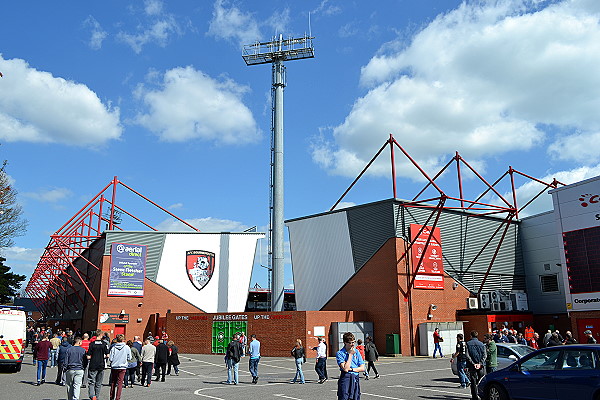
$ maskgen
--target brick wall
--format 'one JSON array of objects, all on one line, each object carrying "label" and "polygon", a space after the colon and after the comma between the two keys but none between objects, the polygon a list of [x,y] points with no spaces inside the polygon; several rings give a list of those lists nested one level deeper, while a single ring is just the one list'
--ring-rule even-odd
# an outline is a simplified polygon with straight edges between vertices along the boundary
[{"label": "brick wall", "polygon": [[[462,286],[454,287],[454,278],[444,275],[444,290],[435,290],[413,289],[408,293],[407,289],[409,285],[405,259],[399,261],[405,249],[405,241],[400,238],[390,238],[340,290],[323,308],[323,310],[365,310],[368,320],[374,322],[374,342],[382,354],[386,350],[386,334],[400,333],[400,353],[406,355],[418,354],[418,324],[425,322],[443,322],[456,321],[456,310],[466,308],[466,300],[469,296],[469,291]],[[431,304],[438,306],[435,311],[429,309]],[[427,317],[431,314],[432,318]]]}]

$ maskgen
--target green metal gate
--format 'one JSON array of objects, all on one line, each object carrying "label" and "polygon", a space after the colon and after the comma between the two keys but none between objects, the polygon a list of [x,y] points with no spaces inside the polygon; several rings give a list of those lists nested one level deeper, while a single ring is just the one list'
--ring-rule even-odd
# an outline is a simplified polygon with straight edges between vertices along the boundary
[{"label": "green metal gate", "polygon": [[213,322],[212,329],[212,353],[219,354],[224,354],[230,341],[232,340],[233,335],[240,332],[244,332],[246,335],[247,327],[247,321],[219,321]]}]

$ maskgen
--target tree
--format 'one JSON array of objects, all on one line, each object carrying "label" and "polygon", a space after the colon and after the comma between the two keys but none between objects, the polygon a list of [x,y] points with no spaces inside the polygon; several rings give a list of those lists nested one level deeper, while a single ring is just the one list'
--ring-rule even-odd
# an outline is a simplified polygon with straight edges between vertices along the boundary
[{"label": "tree", "polygon": [[0,257],[0,304],[4,304],[8,302],[18,293],[21,283],[26,279],[26,275],[21,275],[10,273],[10,267],[4,265],[5,258]]},{"label": "tree", "polygon": [[27,222],[22,216],[23,211],[21,206],[16,202],[17,198],[17,192],[10,184],[10,180],[4,169],[5,162],[0,171],[0,250],[14,245],[14,238],[25,234]]}]

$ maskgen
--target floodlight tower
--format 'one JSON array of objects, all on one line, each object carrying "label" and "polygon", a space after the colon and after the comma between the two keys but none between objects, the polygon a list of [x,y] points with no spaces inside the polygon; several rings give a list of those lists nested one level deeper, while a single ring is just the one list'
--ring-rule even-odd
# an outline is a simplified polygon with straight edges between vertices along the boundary
[{"label": "floodlight tower", "polygon": [[243,46],[242,56],[247,66],[272,63],[272,91],[271,159],[270,202],[269,212],[270,216],[269,239],[269,264],[272,277],[271,298],[271,311],[283,311],[284,297],[284,234],[283,191],[284,187],[283,168],[283,96],[285,84],[286,86],[284,61],[314,58],[313,38],[309,35],[299,38],[291,38],[283,39],[281,34],[269,42],[257,42],[253,44]]}]

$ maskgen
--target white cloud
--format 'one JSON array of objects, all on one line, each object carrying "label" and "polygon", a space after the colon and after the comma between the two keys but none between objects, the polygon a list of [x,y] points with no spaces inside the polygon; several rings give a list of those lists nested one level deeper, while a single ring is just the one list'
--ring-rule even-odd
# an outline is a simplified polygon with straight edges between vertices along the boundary
[{"label": "white cloud", "polygon": [[275,11],[266,21],[266,25],[272,29],[272,34],[278,34],[282,33],[285,34],[288,32],[290,20],[290,8],[286,8],[280,11]]},{"label": "white cloud", "polygon": [[150,25],[140,28],[140,31],[134,34],[124,32],[120,32],[117,34],[117,38],[130,46],[136,54],[140,54],[146,44],[151,43],[155,44],[161,47],[166,47],[172,34],[181,33],[181,29],[173,16],[166,16],[162,19],[151,23]]},{"label": "white cloud", "polygon": [[94,17],[90,15],[84,22],[84,26],[91,27],[91,34],[90,39],[88,43],[89,47],[94,50],[99,50],[102,46],[103,42],[109,34],[104,30],[103,30],[100,24]]},{"label": "white cloud", "polygon": [[[241,232],[251,227],[239,222],[230,220],[213,218],[211,217],[201,218],[185,219],[186,222],[204,232]],[[156,226],[156,229],[160,231],[190,231],[193,230],[175,219],[167,219]]]},{"label": "white cloud", "polygon": [[318,7],[315,9],[311,11],[311,14],[319,15],[319,14],[323,15],[328,16],[336,15],[342,12],[342,10],[340,6],[330,4],[330,0],[322,0]]},{"label": "white cloud", "polygon": [[248,89],[228,79],[216,80],[191,67],[172,69],[166,72],[158,88],[150,89],[142,85],[136,90],[136,95],[148,108],[147,113],[138,115],[136,122],[159,135],[164,141],[179,142],[197,138],[222,143],[246,143],[258,140],[260,134],[251,111],[243,104],[241,97]]},{"label": "white cloud", "polygon": [[580,132],[563,137],[559,137],[556,141],[549,146],[548,151],[554,158],[561,160],[573,160],[583,164],[588,164],[600,161],[600,146],[595,144],[600,143],[600,131],[595,131],[593,132]]},{"label": "white cloud", "polygon": [[179,209],[183,208],[183,203],[176,203],[174,204],[173,204],[167,207],[169,209]]},{"label": "white cloud", "polygon": [[18,261],[34,262],[38,262],[45,249],[41,248],[26,248],[15,246],[2,249],[2,256],[7,259],[7,265],[11,263],[13,260]]},{"label": "white cloud", "polygon": [[67,198],[72,196],[72,192],[66,188],[53,188],[55,189],[44,190],[36,193],[32,192],[27,193],[23,193],[23,196],[34,199],[39,201],[51,203],[55,203],[63,200]]},{"label": "white cloud", "polygon": [[251,12],[242,12],[238,7],[228,5],[228,1],[224,0],[217,0],[214,5],[213,18],[210,23],[208,34],[221,39],[231,40],[240,45],[249,44],[261,39],[261,35],[258,23]]},{"label": "white cloud", "polygon": [[11,142],[21,141],[32,142],[55,142],[83,146],[103,144],[110,140],[119,138],[122,132],[118,108],[103,104],[96,94],[85,85],[54,76],[50,73],[36,70],[20,59],[4,59],[0,54],[0,70],[5,75],[0,81],[0,140]]},{"label": "white cloud", "polygon": [[[391,133],[408,152],[428,168],[438,169],[441,161],[457,150],[467,158],[481,161],[487,157],[533,148],[544,143],[546,136],[545,127],[550,126],[561,132],[578,132],[573,138],[559,134],[549,151],[559,158],[591,163],[600,159],[600,147],[594,145],[579,153],[574,143],[581,139],[597,140],[600,127],[600,92],[596,91],[600,84],[600,40],[599,7],[588,1],[546,2],[509,0],[496,2],[465,2],[453,11],[441,15],[415,35],[408,43],[400,39],[387,45],[362,69],[361,82],[370,91],[357,101],[343,123],[333,129],[333,138],[319,138],[313,145],[313,159],[332,173],[352,176],[363,167]],[[376,164],[371,173],[380,174],[388,173],[382,164]],[[407,174],[400,167],[400,175]]]},{"label": "white cloud", "polygon": [[145,8],[145,13],[148,15],[158,15],[162,13],[163,9],[163,2],[158,0],[146,0],[145,2],[144,0]]}]

